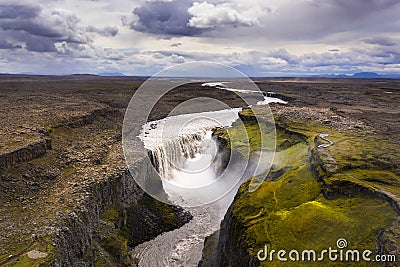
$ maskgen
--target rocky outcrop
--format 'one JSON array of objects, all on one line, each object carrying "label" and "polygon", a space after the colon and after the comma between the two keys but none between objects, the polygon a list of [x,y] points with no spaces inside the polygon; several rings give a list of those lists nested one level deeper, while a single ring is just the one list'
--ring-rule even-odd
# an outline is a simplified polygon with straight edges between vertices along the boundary
[{"label": "rocky outcrop", "polygon": [[50,139],[43,138],[39,138],[39,141],[32,142],[25,146],[17,148],[14,150],[0,155],[0,171],[5,169],[17,163],[26,162],[39,157],[43,156],[47,150],[51,148],[51,143]]},{"label": "rocky outcrop", "polygon": [[[49,133],[45,133],[43,130],[39,131],[40,135],[34,136],[35,140],[27,141],[28,144],[22,145],[4,153],[0,154],[0,171],[1,171],[11,166],[19,163],[26,162],[41,157],[45,155],[47,150],[51,148],[51,139],[47,136]],[[81,116],[72,117],[68,119],[68,120],[55,127],[66,127],[76,128],[81,127],[85,125],[93,123],[95,118],[102,117],[118,116],[120,111],[116,109],[108,108],[101,109],[96,109],[85,115]],[[53,129],[48,129],[51,131]]]},{"label": "rocky outcrop", "polygon": [[[169,231],[181,226],[190,220],[191,216],[180,208],[168,205],[160,202],[147,195],[136,183],[128,170],[120,175],[112,177],[101,183],[94,185],[89,192],[89,196],[84,205],[79,208],[68,213],[66,217],[60,221],[55,243],[57,248],[57,252],[53,266],[91,266],[95,261],[99,261],[98,257],[105,252],[110,254],[114,261],[119,266],[125,266],[130,262],[128,253],[115,255],[115,251],[120,251],[116,246],[124,246],[123,242],[127,241],[130,246],[134,246],[140,243],[151,239],[165,231]],[[103,243],[107,238],[115,236],[114,232],[108,237],[98,231],[104,221],[101,217],[104,212],[111,207],[118,207],[121,211],[118,217],[122,216],[121,220],[114,218],[107,222],[115,225],[111,228],[117,229],[122,236],[121,231],[123,230],[127,240],[116,240],[116,245],[110,245],[110,242]],[[137,175],[145,175],[147,174],[139,171]],[[103,252],[102,254],[96,253],[100,248]],[[140,170],[145,170],[148,168],[143,168]]]},{"label": "rocky outcrop", "polygon": [[[400,218],[398,218],[393,224],[391,228],[383,230],[379,234],[377,240],[378,238],[377,250],[380,256],[381,255],[397,255],[398,257],[398,253],[400,250],[400,237],[398,231],[398,230],[400,226]],[[387,267],[394,267],[399,265],[395,261],[389,262],[383,262],[382,266]]]},{"label": "rocky outcrop", "polygon": [[343,195],[348,197],[352,197],[359,193],[363,193],[371,197],[379,198],[388,202],[399,215],[400,213],[400,208],[399,199],[394,195],[384,190],[379,189],[372,186],[363,185],[356,182],[348,181],[335,181],[328,184],[327,183],[323,183],[321,191],[325,198],[332,199],[340,195]]},{"label": "rocky outcrop", "polygon": [[99,109],[96,109],[87,114],[83,116],[79,116],[70,118],[65,122],[62,124],[72,128],[76,128],[81,127],[85,125],[93,123],[96,117],[102,116],[100,117],[112,116],[118,114],[118,109],[112,108],[103,108]]},{"label": "rocky outcrop", "polygon": [[[98,235],[97,230],[100,216],[106,208],[119,202],[124,198],[124,192],[129,192],[132,199],[139,199],[144,194],[137,187],[128,172],[126,172],[117,177],[113,177],[106,181],[93,187],[84,205],[77,209],[72,211],[60,220],[55,242],[57,249],[57,254],[53,266],[90,266],[94,258],[94,242]],[[131,190],[122,190],[121,185],[131,186]]]}]

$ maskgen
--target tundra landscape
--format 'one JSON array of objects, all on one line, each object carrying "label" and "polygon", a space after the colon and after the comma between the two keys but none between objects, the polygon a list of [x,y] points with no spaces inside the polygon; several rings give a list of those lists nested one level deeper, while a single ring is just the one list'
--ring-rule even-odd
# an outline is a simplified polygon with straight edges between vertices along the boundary
[{"label": "tundra landscape", "polygon": [[[131,77],[104,77],[79,75],[59,77],[40,76],[2,75],[1,80],[1,181],[0,185],[1,195],[1,266],[133,266],[139,260],[132,256],[132,251],[136,246],[165,232],[181,227],[193,217],[183,208],[159,202],[146,194],[135,182],[126,166],[121,145],[121,129],[125,110],[132,96],[144,79]],[[378,254],[399,256],[399,120],[399,84],[398,80],[350,79],[255,79],[261,91],[270,92],[288,104],[271,103],[270,107],[276,123],[276,154],[269,174],[256,191],[247,193],[246,182],[241,186],[221,223],[221,228],[205,239],[200,266],[256,266],[267,263],[257,260],[257,252],[267,244],[273,249],[309,249],[320,250],[335,245],[338,238],[346,238],[352,248],[368,249]],[[231,91],[210,87],[194,82],[174,89],[156,104],[149,120],[162,119],[176,105],[193,97],[211,96],[235,107],[242,107],[238,119],[244,123],[251,155],[259,150],[260,135],[266,134],[254,120],[256,114],[264,112],[263,105],[247,108],[240,97]],[[242,144],[228,142],[231,137],[243,135],[243,129],[234,124],[226,129],[215,129],[213,135],[220,140],[220,149],[241,152]],[[133,175],[150,175],[143,168]]]}]

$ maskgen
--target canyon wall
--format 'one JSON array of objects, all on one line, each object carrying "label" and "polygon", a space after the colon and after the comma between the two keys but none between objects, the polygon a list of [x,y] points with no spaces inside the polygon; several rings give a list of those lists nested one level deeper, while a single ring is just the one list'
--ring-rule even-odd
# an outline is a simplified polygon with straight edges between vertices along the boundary
[{"label": "canyon wall", "polygon": [[[349,150],[345,142],[336,140],[347,140],[348,129],[341,129],[335,133],[335,142],[332,150],[325,147],[323,152],[318,146],[327,142],[317,133],[329,131],[328,127],[305,121],[298,123],[293,120],[279,120],[277,124],[277,146],[274,162],[271,170],[259,189],[253,192],[247,190],[250,181],[244,183],[239,189],[221,224],[220,230],[207,238],[204,245],[203,256],[198,266],[280,266],[275,255],[275,262],[262,262],[257,259],[257,252],[267,246],[269,250],[292,249],[302,249],[306,243],[309,249],[320,251],[330,245],[334,247],[338,238],[345,238],[355,248],[370,249],[374,254],[386,254],[399,255],[399,200],[396,195],[380,185],[390,183],[393,174],[393,182],[396,186],[395,171],[376,163],[363,155],[357,160],[353,150]],[[352,132],[353,136],[357,136],[357,141],[370,148],[371,144],[369,139],[364,139],[364,132]],[[337,168],[332,168],[332,157],[336,160]],[[330,266],[337,264],[325,260],[323,264]],[[251,123],[251,118],[241,119],[246,124]],[[219,137],[229,136],[219,129]],[[382,178],[382,183],[370,183],[377,181],[379,174]],[[248,110],[239,117],[250,117]],[[395,263],[386,262],[384,266],[396,266]],[[298,262],[298,266],[307,266],[307,262]],[[228,129],[229,133],[235,132]]]}]

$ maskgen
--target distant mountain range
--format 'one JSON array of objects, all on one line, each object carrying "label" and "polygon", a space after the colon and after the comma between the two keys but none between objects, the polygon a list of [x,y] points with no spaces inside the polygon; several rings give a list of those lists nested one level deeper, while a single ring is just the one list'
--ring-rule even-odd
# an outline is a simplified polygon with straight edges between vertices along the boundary
[{"label": "distant mountain range", "polygon": [[360,73],[351,74],[353,75],[339,74],[340,75],[334,74],[318,75],[318,77],[331,78],[375,78],[373,79],[380,78],[389,78],[400,79],[400,74],[380,74],[373,72],[358,72]]},{"label": "distant mountain range", "polygon": [[118,72],[104,72],[102,73],[98,73],[98,76],[126,76],[125,74]]}]

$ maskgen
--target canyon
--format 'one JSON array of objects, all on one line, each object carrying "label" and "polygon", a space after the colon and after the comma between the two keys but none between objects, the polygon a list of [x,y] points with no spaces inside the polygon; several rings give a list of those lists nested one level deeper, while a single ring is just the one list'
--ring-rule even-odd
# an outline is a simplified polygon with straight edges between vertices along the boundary
[{"label": "canyon", "polygon": [[[135,182],[135,177],[147,178],[163,187],[149,162],[136,157],[134,171],[127,170],[121,143],[121,129],[125,110],[131,97],[144,79],[125,77],[72,76],[68,77],[6,76],[0,78],[0,120],[1,124],[0,187],[1,196],[0,223],[0,266],[135,266],[141,260],[131,256],[131,249],[137,246],[190,223],[193,216],[183,208],[157,201],[145,193]],[[276,124],[277,152],[267,179],[253,192],[248,191],[249,182],[245,182],[240,188],[222,221],[220,228],[206,239],[200,266],[257,266],[265,264],[257,260],[255,253],[266,244],[289,249],[306,240],[309,246],[316,249],[331,245],[338,237],[333,230],[349,228],[343,233],[351,243],[385,253],[399,254],[398,225],[399,174],[398,117],[397,106],[399,102],[398,80],[349,80],[331,79],[282,81],[278,79],[255,79],[260,89],[288,102],[288,104],[270,104]],[[163,97],[153,109],[149,121],[163,119],[176,105],[194,97],[205,96],[218,99],[235,108],[246,106],[234,91],[203,87],[201,83],[195,82],[178,87]],[[252,135],[251,153],[257,154],[259,136],[265,134],[253,125],[258,108],[251,110],[245,108],[239,112],[239,119]],[[233,127],[212,130],[221,143],[220,149],[241,154],[240,144],[228,145],[231,137],[244,134]],[[336,170],[329,168],[330,160],[317,148],[326,142],[325,137],[334,144],[323,149],[337,162]],[[389,90],[395,92],[388,98],[384,92]]]}]

